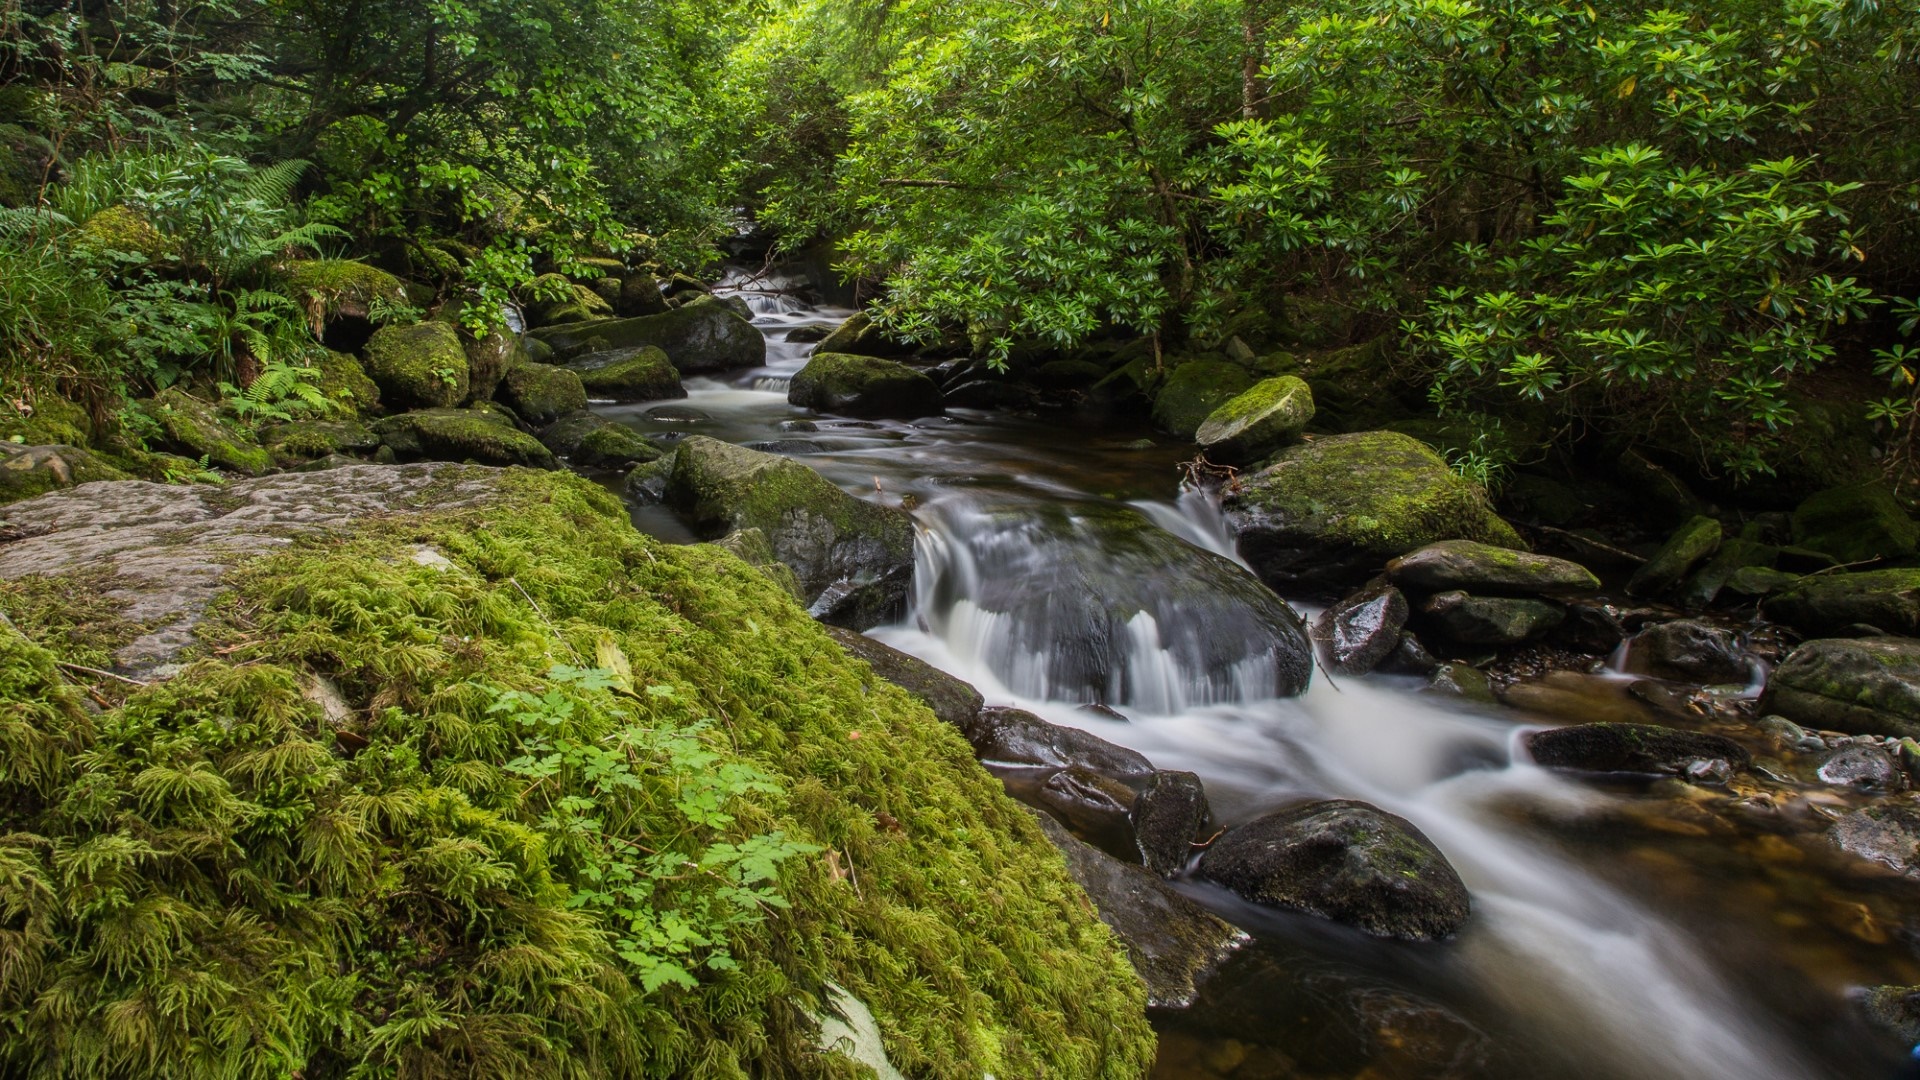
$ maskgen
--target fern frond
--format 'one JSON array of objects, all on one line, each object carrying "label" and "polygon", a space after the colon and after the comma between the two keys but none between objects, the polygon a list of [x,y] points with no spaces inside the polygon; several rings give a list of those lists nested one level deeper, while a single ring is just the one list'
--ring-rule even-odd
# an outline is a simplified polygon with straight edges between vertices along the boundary
[{"label": "fern frond", "polygon": [[309,165],[306,160],[291,159],[254,170],[241,186],[240,193],[243,198],[256,200],[269,207],[280,207],[289,202],[300,177]]}]

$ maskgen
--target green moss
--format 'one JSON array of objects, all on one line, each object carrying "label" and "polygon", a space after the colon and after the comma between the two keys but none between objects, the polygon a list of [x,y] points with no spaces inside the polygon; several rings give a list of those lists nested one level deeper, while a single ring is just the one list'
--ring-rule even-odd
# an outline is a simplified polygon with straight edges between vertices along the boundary
[{"label": "green moss", "polygon": [[352,414],[369,415],[377,413],[381,403],[379,387],[366,373],[359,361],[351,355],[328,350],[311,365],[319,372],[315,384],[324,395]]},{"label": "green moss", "polygon": [[517,415],[528,424],[537,427],[544,426],[565,415],[586,408],[588,398],[579,375],[568,369],[550,365],[522,362],[509,366],[497,391],[500,400],[514,410]]},{"label": "green moss", "polygon": [[51,142],[15,124],[0,124],[0,206],[23,206],[35,201],[57,155]]},{"label": "green moss", "polygon": [[662,349],[651,346],[587,354],[570,362],[566,367],[577,374],[588,396],[622,402],[645,401],[686,397],[678,372]]},{"label": "green moss", "polygon": [[61,577],[28,576],[0,582],[0,611],[20,633],[52,650],[59,657],[88,666],[112,669],[114,653],[148,630],[149,626],[125,618],[124,602],[111,596],[118,579],[113,573],[85,570]]},{"label": "green moss", "polygon": [[83,448],[63,445],[24,446],[6,443],[0,445],[0,504],[16,502],[55,490],[89,482],[130,479],[128,475],[103,457]]},{"label": "green moss", "polygon": [[94,425],[86,409],[50,388],[36,387],[25,393],[9,393],[0,400],[0,440],[15,441],[30,445],[66,445],[85,448],[93,441]]},{"label": "green moss", "polygon": [[[907,694],[870,676],[773,583],[717,547],[662,545],[634,533],[614,500],[577,478],[513,472],[500,480],[504,500],[486,508],[376,521],[243,566],[206,630],[211,657],[88,722],[43,650],[0,626],[0,687],[5,690],[3,887],[15,913],[15,945],[31,957],[0,989],[23,1024],[0,1041],[0,1057],[22,1074],[57,1059],[74,1076],[208,1075],[237,1060],[264,1074],[357,1067],[407,1075],[622,1076],[710,1078],[849,1076],[846,1063],[814,1054],[804,1012],[818,1010],[830,979],[871,1006],[893,1063],[912,1077],[1139,1077],[1153,1062],[1142,986],[1036,826],[973,761],[968,745]],[[507,770],[523,737],[491,711],[486,686],[543,691],[550,664],[599,655],[617,646],[645,687],[627,706],[656,726],[714,720],[705,738],[717,768],[752,763],[780,789],[729,804],[728,836],[779,831],[834,853],[788,864],[779,887],[788,904],[731,943],[737,970],[702,970],[695,989],[645,991],[590,912],[568,905],[582,881],[566,844],[531,812],[526,778]],[[329,678],[345,707],[332,717],[301,693],[315,674]],[[633,836],[672,819],[662,803],[609,827]],[[452,563],[436,570],[412,556],[424,544]],[[28,1010],[56,987],[65,1008]],[[132,1027],[107,1021],[136,1011],[148,1021]]]},{"label": "green moss", "polygon": [[79,228],[77,243],[98,250],[140,255],[150,262],[159,262],[171,253],[171,242],[139,211],[123,205],[106,208],[89,217]]},{"label": "green moss", "polygon": [[376,450],[380,442],[379,437],[366,425],[357,421],[320,421],[308,420],[281,424],[263,432],[263,442],[272,453],[284,459],[300,460],[323,457],[336,453],[369,454]]},{"label": "green moss", "polygon": [[266,472],[274,466],[271,455],[251,438],[219,417],[211,406],[176,388],[171,388],[140,404],[143,411],[160,429],[162,444],[191,458],[207,460],[213,466],[251,476]]},{"label": "green moss", "polygon": [[454,328],[438,321],[381,328],[368,342],[364,356],[366,373],[377,383],[388,404],[402,408],[447,408],[463,402],[469,393],[469,368],[465,350]]},{"label": "green moss", "polygon": [[558,461],[540,441],[514,427],[503,415],[477,409],[436,409],[415,411],[377,421],[371,428],[400,460],[438,460],[500,466],[518,465],[541,469],[559,469]]},{"label": "green moss", "polygon": [[1189,439],[1215,410],[1251,387],[1253,379],[1243,367],[1222,361],[1200,360],[1185,363],[1173,369],[1156,395],[1152,410],[1153,423],[1162,431]]},{"label": "green moss", "polygon": [[1264,380],[1215,409],[1199,427],[1195,435],[1197,441],[1211,452],[1217,451],[1230,460],[1255,460],[1298,438],[1313,418],[1314,406],[1311,390],[1303,380],[1293,376],[1280,376]]},{"label": "green moss", "polygon": [[341,318],[371,319],[379,314],[382,305],[403,306],[408,298],[404,283],[387,272],[354,260],[341,259],[292,260],[281,268],[281,275],[291,296],[305,308],[316,335],[331,321]]},{"label": "green moss", "polygon": [[1913,555],[1920,544],[1920,531],[1890,489],[1884,484],[1876,483],[1826,490],[1804,500],[1792,514],[1794,544],[1830,556],[1844,564],[1868,562],[1879,559],[1897,559]]},{"label": "green moss", "polygon": [[817,350],[791,381],[789,401],[793,404],[825,412],[851,416],[912,418],[939,413],[943,409],[940,388],[926,374],[895,361],[875,357]]}]

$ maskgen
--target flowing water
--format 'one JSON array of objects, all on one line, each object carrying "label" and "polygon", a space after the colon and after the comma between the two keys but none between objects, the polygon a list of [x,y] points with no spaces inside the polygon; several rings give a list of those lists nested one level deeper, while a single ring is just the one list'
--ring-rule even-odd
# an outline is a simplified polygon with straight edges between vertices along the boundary
[{"label": "flowing water", "polygon": [[[1862,1022],[1848,996],[1864,985],[1919,982],[1920,901],[1909,884],[1836,855],[1818,833],[1845,799],[1784,781],[1768,791],[1709,792],[1678,783],[1581,782],[1532,767],[1515,748],[1519,734],[1551,719],[1424,691],[1416,681],[1386,676],[1330,680],[1317,671],[1303,696],[1275,697],[1270,599],[1239,565],[1224,523],[1205,493],[1181,489],[1178,465],[1190,448],[1090,417],[1017,418],[967,412],[911,423],[834,420],[788,406],[785,385],[813,347],[785,340],[795,328],[834,325],[849,314],[796,299],[803,282],[735,276],[723,285],[747,299],[770,343],[765,369],[687,383],[695,422],[653,419],[646,404],[602,411],[663,439],[692,431],[739,443],[774,443],[859,496],[913,508],[922,528],[912,611],[872,635],[975,684],[992,704],[1014,704],[1143,752],[1160,768],[1192,770],[1203,779],[1218,822],[1229,825],[1306,798],[1358,797],[1411,820],[1445,852],[1473,893],[1474,917],[1456,940],[1429,945],[1381,941],[1322,920],[1256,908],[1197,880],[1177,887],[1253,933],[1255,941],[1220,968],[1192,1008],[1155,1014],[1163,1042],[1158,1077],[1523,1078],[1813,1080],[1897,1076],[1902,1048]],[[666,514],[641,510],[636,522],[672,540],[690,539]],[[1589,679],[1594,710],[1613,708],[1614,678]],[[1113,598],[1115,614],[1088,613],[1087,597]]]}]

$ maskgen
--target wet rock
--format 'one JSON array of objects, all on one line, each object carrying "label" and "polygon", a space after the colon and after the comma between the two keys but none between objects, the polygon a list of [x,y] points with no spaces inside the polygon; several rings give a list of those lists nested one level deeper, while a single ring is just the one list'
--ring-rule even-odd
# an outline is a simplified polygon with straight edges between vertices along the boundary
[{"label": "wet rock", "polygon": [[1628,637],[1625,625],[1617,609],[1603,602],[1588,600],[1576,600],[1566,604],[1566,617],[1553,633],[1553,641],[1572,649],[1603,656],[1610,654]]},{"label": "wet rock", "polygon": [[729,551],[759,571],[797,601],[804,603],[805,599],[796,576],[791,568],[779,562],[770,542],[761,529],[749,528],[735,531],[712,543],[716,546]]},{"label": "wet rock", "polygon": [[903,608],[913,569],[914,526],[906,512],[866,502],[845,493],[803,464],[695,435],[679,443],[664,495],[668,503],[686,514],[696,532],[717,537],[740,528],[759,528],[766,534],[780,560],[794,569],[810,605],[829,601],[814,612],[817,617],[830,616],[833,623],[857,630],[877,625]]},{"label": "wet rock", "polygon": [[790,456],[820,453],[827,448],[818,441],[802,439],[779,439],[752,442],[744,444],[747,448],[761,452]]},{"label": "wet rock", "polygon": [[1034,794],[1034,803],[1054,816],[1075,833],[1117,857],[1133,857],[1135,844],[1129,813],[1136,796],[1134,789],[1121,781],[1079,766],[1070,766],[1049,775]]},{"label": "wet rock", "polygon": [[1077,765],[1110,778],[1125,780],[1144,780],[1156,771],[1145,756],[1079,729],[1052,724],[1031,713],[1014,708],[994,707],[981,710],[971,729],[966,732],[978,758],[985,763],[1014,767],[1062,769]]},{"label": "wet rock", "polygon": [[1323,644],[1327,665],[1336,672],[1353,675],[1365,674],[1384,662],[1400,644],[1401,634],[1409,615],[1408,603],[1398,589],[1382,583],[1346,598],[1325,610],[1315,622],[1315,636]]},{"label": "wet rock", "polygon": [[1821,491],[1802,502],[1792,513],[1793,544],[1830,556],[1842,565],[1912,556],[1920,545],[1920,531],[1890,489],[1882,483],[1873,483]]},{"label": "wet rock", "polygon": [[702,410],[691,406],[679,405],[662,405],[650,409],[645,413],[650,419],[663,422],[692,424],[711,421],[713,416]]},{"label": "wet rock", "polygon": [[1736,769],[1751,765],[1751,755],[1737,743],[1720,736],[1649,725],[1618,723],[1591,723],[1530,733],[1523,742],[1536,763],[1544,767],[1590,772],[1688,775],[1698,773],[1700,763],[1723,762]]},{"label": "wet rock", "polygon": [[1638,569],[1628,583],[1627,593],[1637,596],[1659,596],[1674,590],[1692,569],[1713,553],[1722,540],[1722,528],[1718,521],[1704,516],[1695,516],[1673,533],[1657,553]]},{"label": "wet rock", "polygon": [[816,352],[791,381],[788,397],[790,404],[823,412],[857,417],[909,419],[941,413],[943,407],[939,388],[923,373],[891,360],[833,352]]},{"label": "wet rock", "polygon": [[1470,539],[1518,549],[1522,542],[1509,525],[1493,513],[1481,492],[1455,475],[1439,455],[1413,438],[1393,432],[1365,432],[1317,439],[1282,451],[1266,469],[1242,478],[1228,490],[1222,506],[1250,565],[1276,590],[1364,581],[1395,556],[1442,539]]},{"label": "wet rock", "polygon": [[1496,704],[1499,700],[1493,690],[1490,678],[1482,671],[1470,665],[1458,662],[1441,665],[1433,671],[1426,688],[1430,692],[1459,697],[1488,704]]},{"label": "wet rock", "polygon": [[1883,633],[1913,637],[1920,636],[1920,569],[1889,569],[1857,573],[1817,574],[1803,578],[1767,599],[1763,608],[1765,616],[1787,624],[1810,636],[1825,637],[1860,624],[1879,628]]},{"label": "wet rock", "polygon": [[624,497],[635,506],[653,506],[665,503],[667,482],[673,470],[674,454],[668,453],[653,461],[637,465],[628,472],[622,487]]},{"label": "wet rock", "polygon": [[406,326],[388,326],[375,331],[365,346],[364,370],[380,388],[382,400],[393,408],[442,408],[456,406],[470,395],[469,358],[454,326],[435,321]]},{"label": "wet rock", "polygon": [[400,461],[434,460],[500,466],[517,465],[546,469],[559,469],[559,462],[539,440],[515,428],[509,420],[496,413],[480,409],[430,409],[393,416],[375,422],[371,428]]},{"label": "wet rock", "polygon": [[1200,779],[1193,772],[1161,770],[1154,772],[1132,803],[1130,820],[1139,860],[1150,871],[1163,877],[1173,877],[1183,870],[1192,852],[1192,843],[1201,837],[1211,820],[1211,811]]},{"label": "wet rock", "polygon": [[1752,666],[1736,634],[1727,629],[1697,620],[1677,620],[1648,627],[1631,639],[1625,662],[1625,671],[1666,679],[1710,685],[1725,684],[1746,684],[1752,676]]},{"label": "wet rock", "polygon": [[1870,791],[1898,791],[1906,786],[1905,772],[1886,750],[1876,746],[1848,745],[1834,752],[1818,767],[1817,776],[1826,783],[1859,788]]},{"label": "wet rock", "polygon": [[1253,902],[1301,911],[1351,925],[1376,936],[1429,941],[1453,935],[1471,912],[1468,891],[1444,856],[1412,823],[1359,801],[1331,800],[1283,809],[1227,831],[1209,847],[1200,862],[1200,873]]},{"label": "wet rock", "polygon": [[1600,581],[1586,568],[1567,560],[1466,540],[1448,540],[1423,547],[1387,563],[1387,575],[1397,586],[1422,592],[1466,591],[1478,596],[1534,596],[1597,589]]},{"label": "wet rock", "polygon": [[150,400],[137,403],[136,407],[157,425],[160,435],[153,441],[161,447],[194,459],[203,459],[217,467],[250,476],[261,475],[273,467],[272,456],[249,435],[221,417],[215,407],[189,395],[177,388],[168,388]]},{"label": "wet rock", "polygon": [[0,504],[13,503],[55,490],[98,480],[130,479],[127,474],[84,449],[64,445],[34,446],[0,443]]},{"label": "wet rock", "polygon": [[540,433],[540,441],[556,454],[567,459],[576,466],[606,468],[616,468],[657,460],[663,451],[633,429],[583,409],[563,416]]},{"label": "wet rock", "polygon": [[831,334],[835,327],[820,325],[804,325],[794,327],[786,332],[784,340],[789,343],[800,344],[816,344],[822,341]]},{"label": "wet rock", "polygon": [[1847,733],[1904,736],[1920,735],[1920,641],[1885,636],[1850,639],[1819,639],[1799,645],[1775,670],[1761,698],[1760,708],[1810,727]]},{"label": "wet rock", "polygon": [[510,407],[521,419],[534,428],[543,427],[570,413],[586,409],[588,399],[579,377],[570,370],[549,365],[524,362],[510,367],[503,378],[497,392],[500,401]]},{"label": "wet rock", "polygon": [[681,374],[705,374],[764,365],[765,361],[765,337],[746,319],[708,295],[664,313],[624,319],[585,321],[530,330],[528,337],[550,346],[556,359],[563,362],[588,353],[651,346],[661,349]]},{"label": "wet rock", "polygon": [[1193,438],[1200,427],[1216,410],[1251,387],[1253,379],[1242,366],[1218,361],[1190,361],[1172,369],[1154,398],[1151,414],[1154,426],[1159,430],[1181,438]]},{"label": "wet rock", "polygon": [[1828,830],[1828,838],[1841,849],[1860,858],[1881,864],[1897,872],[1910,876],[1920,876],[1920,808],[1908,800],[1864,808],[1841,817]]},{"label": "wet rock", "polygon": [[565,366],[576,375],[588,396],[595,399],[629,402],[684,398],[688,395],[681,383],[678,370],[659,347],[644,346],[587,353],[568,362]]},{"label": "wet rock", "polygon": [[903,689],[926,704],[938,718],[964,733],[972,731],[985,700],[974,687],[909,654],[902,652],[864,635],[841,627],[828,626],[827,631],[846,651],[868,663],[875,675]]},{"label": "wet rock", "polygon": [[1517,644],[1537,638],[1557,627],[1565,617],[1565,608],[1541,600],[1473,596],[1457,590],[1433,595],[1421,607],[1423,622],[1437,629],[1444,638],[1463,644],[1503,646]]},{"label": "wet rock", "polygon": [[873,325],[870,317],[864,312],[857,312],[820,339],[816,352],[848,353],[885,358],[895,358],[911,355],[914,347],[909,343],[898,342]]},{"label": "wet rock", "polygon": [[1126,947],[1130,960],[1148,988],[1150,1005],[1161,1008],[1182,1008],[1192,1003],[1207,972],[1249,939],[1245,934],[1172,889],[1149,871],[1120,861],[1077,839],[1045,813],[1034,813],[1041,831],[1064,854],[1070,874],[1091,899],[1101,918]]},{"label": "wet rock", "polygon": [[1442,665],[1413,633],[1403,630],[1394,651],[1380,664],[1378,669],[1392,673],[1430,676]]},{"label": "wet rock", "polygon": [[1861,994],[1860,1003],[1868,1019],[1907,1043],[1920,1043],[1920,986],[1883,985],[1867,989]]},{"label": "wet rock", "polygon": [[[517,363],[526,362],[527,358],[520,336],[504,328],[498,328],[477,339],[466,333],[459,334],[468,360],[468,395],[464,400],[469,403],[491,399],[507,370]],[[440,318],[450,318],[449,312],[443,311]]]},{"label": "wet rock", "polygon": [[1307,383],[1291,374],[1264,380],[1219,406],[1199,426],[1194,437],[1211,460],[1227,463],[1256,461],[1297,440],[1314,416],[1313,398]]},{"label": "wet rock", "polygon": [[813,420],[797,419],[783,420],[777,425],[778,429],[784,432],[795,433],[807,433],[818,432],[820,428],[819,424]]},{"label": "wet rock", "polygon": [[1780,716],[1763,716],[1758,723],[1760,729],[1782,746],[1799,753],[1820,753],[1829,749],[1821,737]]}]

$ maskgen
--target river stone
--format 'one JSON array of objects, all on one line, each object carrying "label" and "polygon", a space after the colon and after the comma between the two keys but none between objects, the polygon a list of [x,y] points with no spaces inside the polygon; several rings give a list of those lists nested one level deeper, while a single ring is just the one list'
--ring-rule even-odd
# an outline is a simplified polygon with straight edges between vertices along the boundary
[{"label": "river stone", "polygon": [[1042,833],[1064,854],[1069,872],[1091,900],[1100,916],[1126,948],[1131,962],[1148,989],[1148,1004],[1157,1008],[1184,1008],[1195,1001],[1199,984],[1213,967],[1250,939],[1245,934],[1182,895],[1142,867],[1129,865],[1077,839],[1048,815],[1035,810],[1034,817]]},{"label": "river stone", "polygon": [[552,451],[578,467],[618,468],[653,461],[662,456],[662,450],[633,429],[587,410],[582,409],[565,415],[540,432],[540,441]]},{"label": "river stone", "polygon": [[1174,877],[1183,870],[1192,852],[1194,841],[1200,839],[1211,820],[1211,812],[1202,783],[1195,773],[1184,771],[1157,770],[1131,803],[1130,819],[1139,861],[1148,870],[1163,877]]},{"label": "river stone", "polygon": [[1854,639],[1817,639],[1798,646],[1774,671],[1759,704],[1762,713],[1776,713],[1805,726],[1848,733],[1920,737],[1920,641],[1902,638],[1874,637]]},{"label": "river stone", "polygon": [[215,467],[250,476],[257,476],[273,468],[272,456],[249,435],[222,417],[214,407],[175,387],[162,391],[150,400],[137,403],[136,408],[158,426],[159,434],[153,441],[160,447],[194,459],[203,459]]},{"label": "river stone", "polygon": [[939,387],[926,374],[891,360],[833,352],[816,352],[790,381],[788,403],[815,411],[855,417],[909,419],[938,414],[944,411]]},{"label": "river stone", "polygon": [[13,503],[59,489],[100,480],[123,480],[129,478],[127,474],[85,449],[62,445],[27,446],[0,442],[0,504]]},{"label": "river stone", "polygon": [[1297,910],[1351,925],[1373,935],[1408,940],[1432,940],[1450,937],[1464,924],[1471,910],[1468,891],[1442,853],[1410,821],[1356,800],[1328,800],[1280,810],[1227,831],[1208,848],[1200,861],[1199,872],[1254,903]]},{"label": "river stone", "polygon": [[1314,404],[1309,386],[1296,376],[1287,375],[1264,380],[1215,409],[1198,427],[1194,438],[1209,457],[1228,463],[1257,461],[1299,438],[1314,416]]},{"label": "river stone", "polygon": [[749,321],[710,297],[703,296],[680,307],[663,313],[632,318],[590,321],[530,330],[528,337],[550,346],[556,359],[564,362],[587,353],[650,346],[662,349],[680,374],[704,374],[764,365],[766,356],[764,336]]},{"label": "river stone", "polygon": [[1113,744],[1081,729],[1055,725],[1025,710],[1003,707],[983,708],[967,735],[982,763],[1033,769],[1061,769],[1076,765],[1112,778],[1124,780],[1144,780],[1155,772],[1152,763],[1138,752]]},{"label": "river stone", "polygon": [[1537,638],[1558,626],[1565,618],[1565,608],[1541,600],[1474,596],[1457,590],[1433,595],[1421,607],[1422,620],[1446,638],[1461,644],[1502,646],[1517,644]]},{"label": "river stone", "polygon": [[815,616],[858,631],[878,624],[903,609],[913,570],[914,525],[906,511],[873,504],[846,494],[804,464],[693,435],[678,444],[664,494],[667,503],[687,515],[695,532],[716,538],[739,528],[761,528],[781,560],[793,569]]},{"label": "river stone", "polygon": [[656,280],[648,273],[643,271],[630,274],[622,280],[618,301],[615,305],[616,314],[624,318],[628,318],[662,314],[670,310]]},{"label": "river stone", "polygon": [[1904,875],[1920,877],[1920,808],[1908,800],[1868,807],[1849,813],[1838,819],[1828,830],[1828,838],[1843,850],[1860,858],[1879,863]]},{"label": "river stone", "polygon": [[1891,569],[1856,573],[1812,574],[1774,594],[1764,603],[1765,616],[1787,624],[1809,636],[1834,636],[1858,626],[1871,626],[1886,634],[1920,637],[1920,569]]},{"label": "river stone", "polygon": [[1643,724],[1619,723],[1589,723],[1529,733],[1523,741],[1534,761],[1543,767],[1602,773],[1693,774],[1703,772],[1702,765],[1723,761],[1728,767],[1744,768],[1752,762],[1750,753],[1736,742],[1721,736]]},{"label": "river stone", "polygon": [[1860,995],[1860,1004],[1868,1019],[1908,1044],[1920,1043],[1920,986],[1883,985],[1870,988]]},{"label": "river stone", "polygon": [[1637,570],[1627,584],[1627,593],[1637,596],[1659,596],[1675,589],[1691,570],[1714,552],[1721,542],[1723,533],[1719,522],[1709,517],[1695,516],[1674,532],[1654,556]]},{"label": "river stone", "polygon": [[1448,540],[1423,547],[1387,563],[1388,577],[1399,587],[1424,592],[1464,590],[1480,596],[1532,596],[1599,589],[1600,582],[1590,571],[1575,562],[1468,540]]},{"label": "river stone", "polygon": [[1469,539],[1517,549],[1523,545],[1515,531],[1492,511],[1482,492],[1454,474],[1436,452],[1411,437],[1393,432],[1365,432],[1317,439],[1282,451],[1269,466],[1230,485],[1222,505],[1244,556],[1264,581],[1280,592],[1366,581],[1393,557],[1440,540]]},{"label": "river stone", "polygon": [[[913,350],[912,344],[895,341],[873,325],[870,316],[864,312],[858,312],[818,339],[817,352],[849,353],[859,355],[892,358],[910,355]],[[789,335],[789,340],[798,340]]]},{"label": "river stone", "polygon": [[1697,620],[1687,619],[1651,625],[1629,640],[1624,668],[1627,672],[1704,685],[1746,684],[1752,676],[1752,666],[1736,634],[1727,629]]},{"label": "river stone", "polygon": [[589,397],[618,402],[636,402],[687,397],[678,372],[663,350],[652,345],[587,353],[568,362],[565,367],[576,374]]},{"label": "river stone", "polygon": [[1843,564],[1910,557],[1920,545],[1920,531],[1887,485],[1872,483],[1826,490],[1810,496],[1795,509],[1792,516],[1792,532],[1794,545],[1825,554]]},{"label": "river stone", "polygon": [[971,685],[946,673],[918,658],[861,634],[844,628],[829,626],[826,631],[849,653],[868,663],[876,676],[903,689],[926,704],[937,717],[965,734],[972,731],[984,703],[982,695]]},{"label": "river stone", "polygon": [[376,421],[371,427],[397,459],[404,461],[435,460],[498,466],[518,465],[544,469],[560,469],[557,459],[539,440],[515,428],[509,420],[496,412],[478,409],[435,409],[406,413]]},{"label": "river stone", "polygon": [[440,408],[456,406],[470,394],[470,371],[466,351],[455,328],[447,323],[433,321],[406,326],[388,326],[375,331],[364,347],[364,372],[379,386],[382,400],[391,408]]},{"label": "river stone", "polygon": [[1836,750],[1823,761],[1817,770],[1818,779],[1830,784],[1854,787],[1871,791],[1897,791],[1906,787],[1906,773],[1885,749],[1879,746],[1849,745]]},{"label": "river stone", "polygon": [[368,425],[357,419],[324,420],[308,419],[275,424],[261,430],[261,442],[281,461],[302,461],[334,454],[369,454],[376,451],[381,441]]},{"label": "river stone", "polygon": [[1402,632],[1410,613],[1405,596],[1390,585],[1379,584],[1348,597],[1324,610],[1314,625],[1316,639],[1322,644],[1328,666],[1340,674],[1361,675],[1372,670],[1388,658],[1400,644]]},{"label": "river stone", "polygon": [[537,428],[546,426],[562,416],[587,408],[588,398],[578,375],[564,368],[528,362],[512,365],[505,374],[497,391],[499,400],[510,407],[529,426]]},{"label": "river stone", "polygon": [[1173,369],[1155,396],[1151,411],[1152,421],[1157,429],[1182,438],[1193,438],[1203,423],[1219,408],[1251,387],[1253,378],[1242,366],[1219,361],[1190,361]]},{"label": "river stone", "polygon": [[1070,766],[1050,774],[1033,794],[1033,804],[1051,814],[1077,835],[1114,856],[1131,859],[1135,856],[1136,845],[1129,814],[1137,793],[1132,787],[1119,780],[1080,766]]}]

